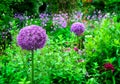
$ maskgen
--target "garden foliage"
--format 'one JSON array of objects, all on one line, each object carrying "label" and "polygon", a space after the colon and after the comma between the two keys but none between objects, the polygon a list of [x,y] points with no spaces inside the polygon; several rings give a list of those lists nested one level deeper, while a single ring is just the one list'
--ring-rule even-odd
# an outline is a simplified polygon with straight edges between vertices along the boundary
[{"label": "garden foliage", "polygon": [[[119,4],[118,0],[3,0],[0,4],[0,63],[0,84],[31,84],[31,78],[35,78],[34,79],[35,84],[119,84],[120,80],[120,37],[119,39],[120,33],[120,29],[119,16],[118,17],[119,11]],[[35,25],[39,26],[44,30],[42,33],[38,33],[37,29],[33,30],[32,28],[28,33],[28,30],[22,32],[19,39],[19,45],[17,43],[17,36],[21,29],[21,28],[25,28],[30,25]],[[34,75],[31,77],[32,68],[30,67],[33,65],[32,61],[33,59],[30,52],[23,49],[32,50],[35,45],[34,52]],[[47,4],[45,10],[41,12],[40,9],[43,4]],[[45,37],[42,44],[46,42],[45,46],[39,46],[41,39]],[[72,29],[72,33],[70,27],[75,23],[80,23],[80,25],[77,25]],[[78,48],[79,43],[83,45],[83,48]],[[31,36],[30,32],[34,33],[31,41]],[[44,35],[45,30],[48,36]],[[104,5],[101,9],[101,4]],[[25,44],[28,46],[24,48]],[[74,11],[78,9],[80,11]],[[22,48],[18,46],[22,45]],[[37,48],[43,48],[39,50]],[[38,31],[42,31],[41,29]],[[40,40],[39,42],[36,41]]]}]

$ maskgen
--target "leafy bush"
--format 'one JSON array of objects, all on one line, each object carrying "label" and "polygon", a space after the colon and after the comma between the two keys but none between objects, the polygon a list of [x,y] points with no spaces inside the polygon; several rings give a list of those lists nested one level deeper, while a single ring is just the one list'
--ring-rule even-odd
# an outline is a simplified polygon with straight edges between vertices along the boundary
[{"label": "leafy bush", "polygon": [[[87,57],[86,59],[88,60],[87,64],[88,64],[87,68],[89,73],[91,74],[96,74],[96,75],[104,72],[105,69],[103,67],[104,64],[108,62],[112,63],[115,67],[114,77],[115,76],[119,76],[118,73],[120,73],[120,70],[118,69],[120,66],[119,60],[120,58],[119,56],[120,52],[119,53],[120,45],[120,39],[119,37],[120,33],[119,31],[120,27],[120,23],[118,23],[116,22],[116,18],[116,17],[112,19],[114,20],[107,19],[103,19],[99,27],[95,28],[94,32],[93,32],[94,34],[89,37],[86,37],[85,40],[86,58]],[[94,69],[94,68],[93,64],[96,63],[97,65],[97,67],[95,71],[97,71],[96,73],[92,70],[90,69]],[[111,79],[106,79],[107,82],[107,80],[111,81]],[[101,79],[101,76],[99,76],[102,81],[104,79]],[[105,73],[108,74],[110,75],[110,73]],[[102,75],[104,78],[105,74],[104,73],[104,76]],[[111,75],[113,75],[112,73]],[[117,78],[116,80],[118,80]]]},{"label": "leafy bush", "polygon": [[[119,48],[119,43],[116,42],[119,42],[119,36],[120,32],[118,31],[120,27],[120,24],[118,23],[114,23],[114,21],[111,21],[107,19],[104,19],[101,24],[98,28],[95,28],[94,33],[94,35],[90,38],[86,39],[86,48],[88,52],[87,52],[89,56],[104,56],[104,58],[116,56],[116,50],[120,49]],[[89,51],[94,51],[92,52]]]}]

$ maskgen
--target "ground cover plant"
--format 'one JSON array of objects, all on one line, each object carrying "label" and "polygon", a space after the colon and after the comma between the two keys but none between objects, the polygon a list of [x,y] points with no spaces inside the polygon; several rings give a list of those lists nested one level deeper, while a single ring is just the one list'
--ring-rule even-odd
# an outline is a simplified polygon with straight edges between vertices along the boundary
[{"label": "ground cover plant", "polygon": [[[117,8],[112,14],[111,11],[107,9],[102,9],[104,10],[98,9],[101,7],[94,5],[102,2],[106,7],[110,7],[107,5],[113,3],[117,4],[120,3],[115,0],[108,2],[109,0],[104,1],[100,0],[77,0],[76,2],[73,0],[70,3],[69,0],[62,1],[58,0],[59,3],[53,0],[38,0],[33,1],[33,0],[28,1],[24,0],[10,0],[0,3],[0,7],[4,7],[7,3],[7,8],[0,10],[1,15],[0,16],[0,84],[119,84],[120,80],[120,30],[120,26],[118,13],[116,12]],[[15,8],[16,4],[19,8],[21,4],[22,4],[25,4],[19,9]],[[32,8],[30,11],[29,6],[30,4],[34,4],[30,7]],[[63,6],[68,3],[70,5]],[[44,10],[40,9],[44,7]],[[85,10],[89,8],[89,10]],[[21,9],[25,8],[25,10]]]}]

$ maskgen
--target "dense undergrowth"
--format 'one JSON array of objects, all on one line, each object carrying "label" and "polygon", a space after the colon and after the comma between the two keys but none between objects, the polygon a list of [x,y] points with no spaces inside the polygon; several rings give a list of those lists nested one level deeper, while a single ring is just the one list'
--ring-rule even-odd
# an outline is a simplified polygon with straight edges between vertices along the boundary
[{"label": "dense undergrowth", "polygon": [[[120,80],[120,37],[119,39],[120,33],[120,28],[119,17],[116,12],[112,13],[105,13],[107,12],[102,10],[100,11],[95,11],[90,15],[86,12],[81,12],[85,9],[83,8],[79,11],[71,11],[55,13],[55,11],[51,11],[54,13],[42,13],[34,15],[28,14],[32,11],[39,13],[35,10],[29,10],[27,14],[17,13],[13,15],[9,8],[5,9],[0,11],[5,12],[1,14],[0,21],[0,84],[31,84],[32,60],[31,52],[22,49],[18,44],[16,39],[20,30],[24,27],[31,25],[36,25],[40,26],[45,29],[48,36],[46,44],[42,49],[38,49],[34,51],[34,80],[35,84],[119,84]],[[79,22],[85,24],[85,29],[84,33],[79,36],[75,35],[74,33],[70,31],[71,25],[76,22]],[[110,4],[115,2],[115,0],[108,3],[105,3],[110,0],[106,0],[108,1],[104,1],[106,7]],[[89,4],[88,7],[92,7],[96,0],[94,0],[94,3],[82,3],[83,4]],[[13,1],[8,1],[9,3],[3,1],[2,3],[10,5]],[[21,1],[15,1],[22,4],[24,1],[20,0]],[[82,48],[79,48],[80,45],[82,45]],[[42,2],[37,3],[40,5]],[[67,1],[63,3],[67,3]],[[53,4],[55,3],[51,2]],[[73,5],[77,3],[72,4]],[[57,4],[59,6],[61,5]],[[16,4],[19,5],[21,4]],[[64,5],[63,8],[64,10]]]}]

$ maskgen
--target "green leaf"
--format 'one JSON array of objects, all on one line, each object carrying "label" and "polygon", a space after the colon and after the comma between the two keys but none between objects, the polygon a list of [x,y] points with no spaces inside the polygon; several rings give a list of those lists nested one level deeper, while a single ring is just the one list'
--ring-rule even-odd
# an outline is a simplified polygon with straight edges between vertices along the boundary
[{"label": "green leaf", "polygon": [[118,57],[118,67],[120,67],[120,57]]}]

